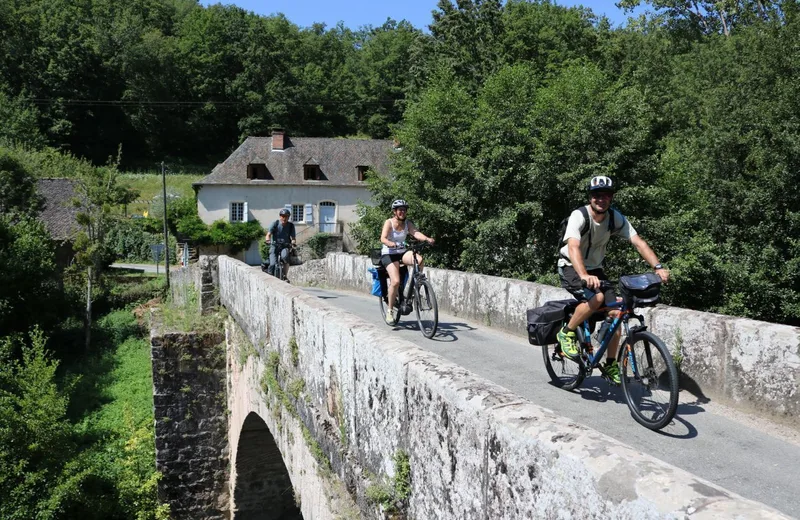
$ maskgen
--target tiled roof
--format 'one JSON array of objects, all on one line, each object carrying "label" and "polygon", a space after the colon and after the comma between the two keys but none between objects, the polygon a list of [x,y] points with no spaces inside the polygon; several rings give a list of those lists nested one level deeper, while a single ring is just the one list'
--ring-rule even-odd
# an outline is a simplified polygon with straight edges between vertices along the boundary
[{"label": "tiled roof", "polygon": [[39,216],[52,236],[56,240],[69,240],[80,228],[76,220],[78,209],[72,206],[71,201],[74,197],[74,180],[59,178],[44,178],[37,181],[37,191],[44,198],[43,208]]},{"label": "tiled roof", "polygon": [[[368,166],[377,171],[384,174],[388,172],[388,162],[393,150],[392,140],[361,140],[353,139],[289,137],[285,135],[284,140],[285,150],[272,150],[272,137],[249,137],[222,163],[217,165],[208,176],[199,181],[194,185],[244,184],[260,185],[279,184],[307,185],[320,184],[328,186],[364,185],[358,180],[357,166]],[[248,164],[265,164],[271,177],[269,180],[247,179]],[[325,180],[312,181],[303,179],[305,165],[317,164]]]}]

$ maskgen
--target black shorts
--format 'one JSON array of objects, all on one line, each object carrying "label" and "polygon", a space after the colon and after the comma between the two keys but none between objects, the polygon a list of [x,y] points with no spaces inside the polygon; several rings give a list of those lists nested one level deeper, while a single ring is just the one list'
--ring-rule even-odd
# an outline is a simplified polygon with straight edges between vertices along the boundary
[{"label": "black shorts", "polygon": [[[594,297],[596,291],[583,287],[581,278],[573,267],[569,266],[559,267],[559,273],[561,280],[562,287],[572,294],[581,302],[586,301]],[[604,300],[607,305],[616,302],[616,295],[614,289],[609,289],[604,292]],[[609,280],[602,269],[587,270],[587,274],[595,276],[601,280]]]},{"label": "black shorts", "polygon": [[405,252],[401,253],[386,254],[381,256],[380,262],[383,267],[388,267],[389,264],[396,262],[401,262],[403,256]]}]

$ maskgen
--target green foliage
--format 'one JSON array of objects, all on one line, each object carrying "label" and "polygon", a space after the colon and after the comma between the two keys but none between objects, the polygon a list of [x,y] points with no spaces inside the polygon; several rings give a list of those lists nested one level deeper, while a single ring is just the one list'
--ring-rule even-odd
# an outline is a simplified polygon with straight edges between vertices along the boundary
[{"label": "green foliage", "polygon": [[[138,262],[154,262],[151,246],[164,243],[163,229],[157,229],[164,224],[152,218],[142,218],[140,219],[119,219],[113,221],[107,232],[106,239],[109,249],[117,261]],[[176,241],[174,234],[169,234],[171,253],[175,251]],[[159,261],[163,263],[164,253],[159,256]]]},{"label": "green foliage", "polygon": [[326,248],[330,242],[337,239],[337,237],[329,233],[320,232],[313,235],[304,243],[309,247],[313,254],[313,258],[322,258],[325,256]]},{"label": "green foliage", "polygon": [[176,225],[177,232],[191,240],[201,244],[223,245],[230,246],[233,254],[249,247],[253,240],[257,240],[264,235],[264,231],[258,221],[238,222],[231,223],[223,220],[216,221],[209,226],[205,223],[195,214],[182,216]]},{"label": "green foliage", "polygon": [[49,235],[42,223],[27,217],[16,219],[11,215],[0,215],[0,330],[5,334],[26,331],[36,323],[50,329],[58,318],[58,314],[63,311],[58,282],[54,252]]},{"label": "green foliage", "polygon": [[161,307],[161,319],[164,326],[170,329],[186,332],[210,333],[222,331],[225,317],[224,312],[220,311],[202,315],[199,303],[199,296],[193,286],[185,287],[185,293],[183,299],[175,299],[171,293],[167,299],[166,304]]},{"label": "green foliage", "polygon": [[398,450],[393,456],[393,460],[395,468],[395,473],[388,483],[382,482],[377,482],[370,485],[366,491],[366,495],[368,502],[381,505],[384,510],[389,513],[401,511],[405,511],[408,505],[408,499],[412,491],[411,484],[411,472],[410,461],[408,453],[403,450]]},{"label": "green foliage", "polygon": [[36,179],[16,158],[8,149],[0,147],[0,214],[14,213],[33,216],[41,206],[42,200],[36,191]]},{"label": "green foliage", "polygon": [[35,328],[27,341],[12,346],[6,339],[1,350],[7,353],[21,348],[21,357],[0,359],[0,443],[3,447],[0,454],[0,517],[10,519],[53,518],[61,503],[57,486],[67,478],[66,464],[74,448],[71,425],[66,417],[69,390],[58,384],[56,377],[58,362],[53,360],[45,348],[46,340],[41,332]]}]

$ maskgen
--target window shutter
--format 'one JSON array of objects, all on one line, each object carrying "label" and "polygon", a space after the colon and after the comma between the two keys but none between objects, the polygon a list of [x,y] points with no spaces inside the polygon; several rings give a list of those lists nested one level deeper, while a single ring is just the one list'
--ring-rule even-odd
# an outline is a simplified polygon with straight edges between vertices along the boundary
[{"label": "window shutter", "polygon": [[313,224],[313,208],[312,204],[305,204],[304,210],[305,218],[305,223],[310,225]]},{"label": "window shutter", "polygon": [[242,222],[248,222],[248,202],[245,201],[243,204],[243,213]]},{"label": "window shutter", "polygon": [[289,220],[292,221],[293,214],[292,213],[292,205],[290,204],[285,204],[284,208],[289,211]]}]

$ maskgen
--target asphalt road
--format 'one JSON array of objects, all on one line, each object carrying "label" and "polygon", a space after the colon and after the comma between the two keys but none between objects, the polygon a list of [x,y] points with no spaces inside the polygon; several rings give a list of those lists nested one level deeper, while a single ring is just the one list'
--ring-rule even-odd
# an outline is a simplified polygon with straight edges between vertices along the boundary
[{"label": "asphalt road", "polygon": [[391,328],[383,322],[376,298],[356,293],[304,287],[305,291],[384,329],[386,333],[406,339],[530,400],[561,415],[599,431],[631,446],[743,496],[763,503],[794,517],[800,517],[800,432],[749,416],[682,391],[676,419],[661,432],[654,432],[638,425],[631,416],[620,388],[613,388],[598,376],[589,377],[578,390],[568,392],[551,385],[543,364],[540,347],[529,346],[526,338],[518,337],[458,318],[440,314],[438,334],[431,340],[425,339],[418,330],[414,313],[402,319],[396,328]]}]

